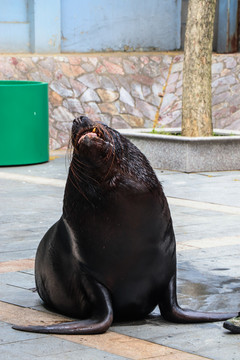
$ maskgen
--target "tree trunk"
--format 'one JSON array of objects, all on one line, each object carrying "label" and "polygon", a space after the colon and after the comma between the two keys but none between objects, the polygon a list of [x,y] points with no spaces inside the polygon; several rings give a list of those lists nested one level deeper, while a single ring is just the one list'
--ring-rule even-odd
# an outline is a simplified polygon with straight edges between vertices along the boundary
[{"label": "tree trunk", "polygon": [[182,131],[182,136],[211,136],[213,131],[212,126],[212,104],[211,81],[212,47],[216,0],[189,0],[185,42],[183,77],[183,108]]}]

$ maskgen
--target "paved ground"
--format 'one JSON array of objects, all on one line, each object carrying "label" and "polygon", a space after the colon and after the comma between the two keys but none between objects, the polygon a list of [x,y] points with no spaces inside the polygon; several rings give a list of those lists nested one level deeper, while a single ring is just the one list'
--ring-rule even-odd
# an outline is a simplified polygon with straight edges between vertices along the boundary
[{"label": "paved ground", "polygon": [[[49,163],[31,166],[17,167],[4,167],[0,168],[0,284],[0,359],[43,359],[47,360],[64,359],[175,359],[197,359],[206,358],[220,360],[236,360],[240,358],[240,335],[232,335],[222,328],[222,323],[190,325],[179,325],[167,323],[159,317],[157,311],[147,319],[140,322],[116,324],[105,334],[92,336],[56,336],[33,334],[14,331],[11,327],[12,323],[19,324],[31,322],[40,323],[59,319],[58,315],[49,313],[44,309],[34,288],[33,264],[36,248],[43,234],[59,217],[61,213],[63,192],[68,166],[68,158],[61,153],[56,152]],[[169,200],[176,234],[178,251],[178,295],[181,305],[196,309],[229,311],[240,309],[240,268],[239,264],[240,246],[240,172],[230,172],[187,174],[163,171],[157,171]]]}]

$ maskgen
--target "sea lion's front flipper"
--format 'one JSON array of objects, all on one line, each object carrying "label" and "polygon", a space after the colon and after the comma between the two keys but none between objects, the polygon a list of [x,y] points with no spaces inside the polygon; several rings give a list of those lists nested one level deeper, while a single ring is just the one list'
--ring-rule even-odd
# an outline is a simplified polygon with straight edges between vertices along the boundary
[{"label": "sea lion's front flipper", "polygon": [[108,330],[112,323],[113,319],[113,314],[111,301],[109,291],[101,284],[96,282],[98,290],[97,297],[98,301],[95,305],[91,318],[77,321],[60,323],[47,326],[22,326],[14,325],[13,329],[30,332],[51,334],[49,333],[58,334],[71,334],[75,335],[84,334],[96,334],[103,333]]},{"label": "sea lion's front flipper", "polygon": [[166,320],[173,322],[180,323],[197,323],[206,322],[223,321],[233,317],[237,316],[237,312],[235,313],[224,313],[206,312],[196,311],[188,309],[183,309],[178,305],[176,291],[176,274],[171,279],[168,286],[165,291],[162,295],[159,303],[159,307],[161,312],[162,317]]}]

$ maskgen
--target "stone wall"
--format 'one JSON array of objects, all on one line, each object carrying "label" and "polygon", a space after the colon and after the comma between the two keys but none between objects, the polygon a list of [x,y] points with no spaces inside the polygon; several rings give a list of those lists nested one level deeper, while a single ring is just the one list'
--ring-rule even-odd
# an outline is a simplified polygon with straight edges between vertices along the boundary
[{"label": "stone wall", "polygon": [[[181,108],[183,53],[113,53],[115,54],[55,55],[44,56],[38,55],[0,56],[0,80],[28,80],[49,82],[49,112],[50,134],[50,149],[60,148],[68,144],[72,119],[80,115],[85,114],[93,119],[102,121],[115,128],[144,127],[151,127],[153,123],[160,101],[158,94],[161,92],[167,78],[169,66],[172,62],[172,67],[160,113],[159,126],[177,127],[181,125]],[[232,55],[213,55],[212,73],[213,103],[213,123],[215,128],[223,128],[240,130],[240,54]]]}]

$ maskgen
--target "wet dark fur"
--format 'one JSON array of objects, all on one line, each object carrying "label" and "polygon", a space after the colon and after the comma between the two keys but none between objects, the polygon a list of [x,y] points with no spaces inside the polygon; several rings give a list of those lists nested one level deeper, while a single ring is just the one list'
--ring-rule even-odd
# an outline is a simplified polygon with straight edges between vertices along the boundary
[{"label": "wet dark fur", "polygon": [[35,272],[38,293],[46,304],[61,313],[82,320],[47,326],[14,327],[20,330],[50,333],[83,334],[105,332],[111,324],[113,319],[135,319],[145,317],[159,304],[161,314],[165,319],[176,322],[198,322],[223,320],[237,315],[196,312],[179,308],[176,296],[176,246],[170,211],[160,183],[145,156],[128,140],[116,131],[103,124],[93,122],[86,117],[81,117],[73,121],[72,134],[73,154],[65,190],[62,218],[46,233],[37,250]]}]

